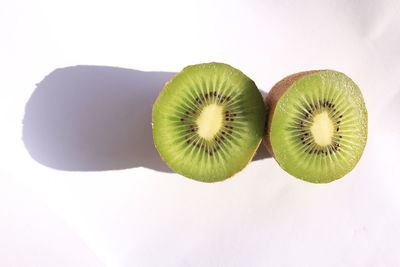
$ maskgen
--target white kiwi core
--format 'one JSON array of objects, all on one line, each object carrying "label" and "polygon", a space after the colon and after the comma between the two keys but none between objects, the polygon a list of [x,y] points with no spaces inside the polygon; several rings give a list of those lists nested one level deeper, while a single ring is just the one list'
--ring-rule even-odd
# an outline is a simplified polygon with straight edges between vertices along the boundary
[{"label": "white kiwi core", "polygon": [[223,126],[223,108],[221,105],[215,104],[211,104],[205,107],[204,107],[197,120],[196,121],[198,128],[198,134],[203,138],[207,140],[212,140],[215,135]]},{"label": "white kiwi core", "polygon": [[316,115],[315,116],[311,126],[311,132],[315,142],[319,145],[322,146],[326,146],[331,144],[333,135],[334,135],[334,127],[333,122],[329,115],[326,111]]}]

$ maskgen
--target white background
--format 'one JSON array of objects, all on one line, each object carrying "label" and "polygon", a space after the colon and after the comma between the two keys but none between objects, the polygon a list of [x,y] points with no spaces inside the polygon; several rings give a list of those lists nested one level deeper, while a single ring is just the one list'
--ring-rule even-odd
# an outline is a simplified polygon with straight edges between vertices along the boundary
[{"label": "white background", "polygon": [[[400,266],[400,118],[400,1],[379,1],[287,1],[210,1],[99,1],[40,1],[1,0],[0,8],[0,266],[105,266],[109,267],[136,266]],[[351,77],[362,89],[369,113],[369,139],[362,159],[353,171],[340,180],[324,185],[315,185],[290,177],[270,158],[251,162],[246,169],[229,180],[213,184],[200,183],[167,171],[151,145],[150,118],[151,103],[166,79],[187,65],[211,61],[225,62],[241,70],[255,81],[261,90],[267,91],[281,78],[298,71],[326,68],[342,71]],[[171,73],[153,73],[148,71],[162,71]]]}]

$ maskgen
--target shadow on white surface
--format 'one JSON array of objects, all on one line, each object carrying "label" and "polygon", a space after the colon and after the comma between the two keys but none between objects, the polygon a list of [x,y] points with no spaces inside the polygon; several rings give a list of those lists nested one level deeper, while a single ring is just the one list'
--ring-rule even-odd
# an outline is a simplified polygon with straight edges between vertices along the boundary
[{"label": "shadow on white surface", "polygon": [[[165,83],[173,77],[176,73],[168,72],[146,72],[135,70],[102,66],[75,66],[54,70],[40,82],[26,105],[25,115],[23,123],[23,140],[26,148],[32,157],[38,162],[44,165],[55,169],[71,171],[95,171],[124,169],[138,167],[144,167],[164,172],[171,172],[161,159],[154,146],[152,138],[151,117],[152,105]],[[265,147],[261,146],[254,160],[262,159],[268,156]]]}]

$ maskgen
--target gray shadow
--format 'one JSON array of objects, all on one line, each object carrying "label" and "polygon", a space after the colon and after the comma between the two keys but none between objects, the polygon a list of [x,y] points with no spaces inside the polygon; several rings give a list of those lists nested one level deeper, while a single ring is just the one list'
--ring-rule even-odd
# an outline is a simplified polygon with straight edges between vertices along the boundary
[{"label": "gray shadow", "polygon": [[263,142],[262,142],[259,147],[253,159],[251,160],[254,161],[261,160],[266,158],[270,158],[272,157],[267,150]]},{"label": "gray shadow", "polygon": [[[266,158],[270,158],[272,157],[265,147],[264,142],[262,142],[255,155],[253,159],[253,161],[261,160]],[[259,89],[259,90],[261,94],[263,99],[265,99],[265,97],[269,93],[263,90]],[[264,135],[266,131],[266,128],[265,129]],[[265,126],[266,127],[266,124]]]},{"label": "gray shadow", "polygon": [[[152,106],[164,84],[176,74],[171,72],[146,72],[135,70],[103,66],[74,66],[54,70],[41,81],[27,103],[23,123],[23,141],[32,158],[41,164],[54,169],[70,171],[98,171],[124,169],[138,167],[144,167],[164,172],[172,172],[161,159],[153,144],[151,121]],[[265,149],[261,145],[254,160],[267,157]]]},{"label": "gray shadow", "polygon": [[265,99],[265,98],[267,95],[269,93],[261,89],[259,89],[259,90],[261,94],[263,99]]}]

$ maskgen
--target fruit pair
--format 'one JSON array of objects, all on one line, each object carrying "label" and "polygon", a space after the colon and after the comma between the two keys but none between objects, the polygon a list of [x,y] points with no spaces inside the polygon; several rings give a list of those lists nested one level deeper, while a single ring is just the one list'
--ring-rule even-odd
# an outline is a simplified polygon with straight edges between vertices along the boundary
[{"label": "fruit pair", "polygon": [[284,170],[296,177],[313,183],[327,183],[342,177],[354,168],[361,156],[367,139],[367,113],[361,92],[355,83],[343,73],[327,70],[302,72],[288,76],[276,84],[265,98],[265,104],[254,82],[240,71],[228,65],[220,63],[207,63],[186,67],[165,85],[154,105],[152,117],[153,123],[153,136],[156,148],[169,167],[178,173],[193,179],[206,182],[216,182],[230,177],[245,167],[254,155],[263,138],[270,153]]}]

